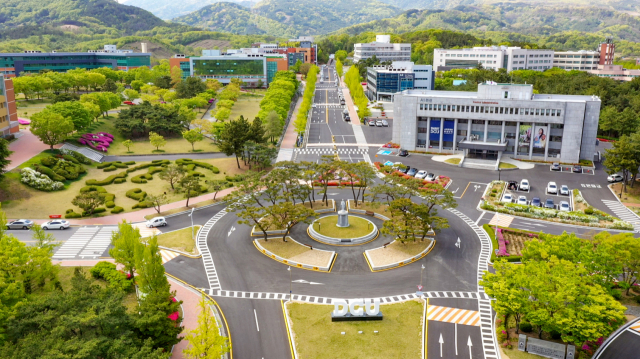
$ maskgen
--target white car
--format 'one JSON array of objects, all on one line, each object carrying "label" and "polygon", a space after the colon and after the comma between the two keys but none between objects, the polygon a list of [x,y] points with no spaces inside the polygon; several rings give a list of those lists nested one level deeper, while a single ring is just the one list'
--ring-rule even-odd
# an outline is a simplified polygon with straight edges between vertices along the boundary
[{"label": "white car", "polygon": [[53,221],[49,221],[42,224],[42,228],[45,230],[55,229],[62,230],[69,228],[70,224],[68,221],[64,220],[51,220]]},{"label": "white car", "polygon": [[559,210],[562,211],[571,211],[569,203],[566,201],[561,201],[559,204]]},{"label": "white car", "polygon": [[563,195],[569,195],[570,191],[567,185],[561,185],[560,190],[560,194]]},{"label": "white car", "polygon": [[607,181],[610,182],[616,182],[623,181],[623,176],[619,174],[612,174],[607,177]]},{"label": "white car", "polygon": [[552,194],[557,194],[558,192],[558,188],[555,182],[549,182],[547,186],[547,193]]},{"label": "white car", "polygon": [[419,171],[415,176],[415,178],[417,178],[424,179],[427,175],[427,171],[423,170]]},{"label": "white car", "polygon": [[167,223],[165,217],[156,217],[147,221],[145,224],[147,228],[162,227],[167,225]]},{"label": "white car", "polygon": [[432,173],[428,173],[428,175],[424,178],[428,181],[434,181],[438,178],[437,177],[436,175]]},{"label": "white car", "polygon": [[529,181],[527,179],[523,179],[520,183],[519,188],[520,190],[525,191],[529,191],[530,189]]},{"label": "white car", "polygon": [[528,202],[526,196],[521,195],[521,196],[518,197],[517,203],[521,205],[527,205]]},{"label": "white car", "polygon": [[502,199],[501,202],[508,203],[512,203],[513,201],[513,196],[510,194],[505,194]]}]

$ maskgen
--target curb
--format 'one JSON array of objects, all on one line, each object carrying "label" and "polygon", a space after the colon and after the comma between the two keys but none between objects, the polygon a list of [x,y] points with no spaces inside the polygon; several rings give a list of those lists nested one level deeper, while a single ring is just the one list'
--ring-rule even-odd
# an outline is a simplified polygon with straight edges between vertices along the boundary
[{"label": "curb", "polygon": [[[333,253],[330,260],[325,267],[321,267],[315,266],[308,264],[300,263],[283,258],[272,252],[264,248],[259,244],[258,239],[254,239],[253,242],[254,246],[262,253],[268,257],[278,262],[291,266],[302,269],[310,270],[319,272],[330,273],[337,257],[337,253],[334,251],[330,251],[315,249],[320,251]],[[302,244],[294,240],[292,237],[287,237],[291,240],[299,245],[306,247],[311,247]]]},{"label": "curb", "polygon": [[298,358],[297,353],[295,350],[295,341],[292,334],[290,327],[289,317],[283,300],[281,300],[281,304],[285,321],[286,329],[290,347],[292,358],[292,359],[296,359]]},{"label": "curb", "polygon": [[[434,246],[435,246],[436,240],[432,238],[431,242],[427,248],[417,255],[405,260],[393,263],[386,265],[376,267],[372,265],[367,252],[378,249],[384,247],[379,247],[368,250],[366,250],[363,254],[367,263],[369,267],[372,272],[379,272],[399,268],[407,265],[417,261],[423,258],[430,253]],[[383,269],[375,269],[377,268],[381,268]],[[385,269],[384,267],[389,267]]]},{"label": "curb", "polygon": [[133,157],[152,156],[157,156],[178,155],[184,155],[205,154],[218,154],[223,152],[189,152],[187,153],[165,153],[143,154],[134,154],[112,155],[106,155],[103,157]]}]

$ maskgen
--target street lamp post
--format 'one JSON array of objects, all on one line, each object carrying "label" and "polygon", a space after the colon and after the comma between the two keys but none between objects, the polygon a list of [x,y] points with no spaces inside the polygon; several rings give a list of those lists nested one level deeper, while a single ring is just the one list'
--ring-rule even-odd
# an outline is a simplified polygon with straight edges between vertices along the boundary
[{"label": "street lamp post", "polygon": [[423,272],[425,268],[425,267],[423,264],[421,267],[421,274],[420,287],[423,288]]},{"label": "street lamp post", "polygon": [[289,265],[288,270],[290,274],[290,296],[289,300],[291,303],[292,299],[292,273],[291,268]]},{"label": "street lamp post", "polygon": [[194,230],[193,217],[194,209],[196,208],[192,208],[191,213],[190,212],[189,216],[191,219],[192,236],[192,240],[194,240]]}]

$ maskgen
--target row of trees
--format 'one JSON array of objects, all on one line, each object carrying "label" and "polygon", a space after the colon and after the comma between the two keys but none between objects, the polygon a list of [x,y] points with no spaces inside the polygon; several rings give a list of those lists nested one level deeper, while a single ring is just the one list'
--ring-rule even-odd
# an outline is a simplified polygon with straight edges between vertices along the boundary
[{"label": "row of trees", "polygon": [[[288,71],[278,71],[274,77],[273,81],[269,84],[269,88],[260,103],[260,109],[258,116],[263,122],[274,125],[271,137],[278,137],[282,131],[291,106],[292,100],[298,89],[299,83],[294,72]],[[280,125],[276,132],[275,123],[276,117]],[[271,125],[267,126],[271,129]]]},{"label": "row of trees", "polygon": [[614,173],[621,172],[624,179],[622,182],[620,197],[622,195],[622,191],[627,192],[627,184],[630,180],[632,188],[636,180],[640,167],[640,132],[636,132],[630,135],[624,135],[616,141],[612,143],[613,147],[604,151],[605,159],[603,163],[607,168],[609,173]]},{"label": "row of trees", "polygon": [[[626,308],[613,298],[620,298],[622,294],[616,286],[629,293],[629,289],[637,282],[636,274],[640,267],[640,239],[634,238],[632,232],[613,235],[603,232],[590,239],[582,239],[573,234],[552,235],[541,233],[538,240],[526,241],[521,266],[500,260],[494,264],[495,274],[486,272],[480,284],[490,296],[496,299],[492,304],[497,313],[516,319],[516,334],[521,327],[533,326],[541,339],[543,331],[585,350],[591,350],[625,321],[624,313]],[[529,324],[521,326],[522,322]]]},{"label": "row of trees", "polygon": [[319,69],[316,65],[313,65],[307,75],[306,80],[306,87],[303,95],[303,99],[298,111],[296,119],[294,124],[295,128],[298,133],[303,133],[306,129],[309,111],[311,108],[312,103],[315,92]]},{"label": "row of trees", "polygon": [[349,89],[350,93],[355,105],[358,109],[358,116],[361,120],[366,117],[371,115],[370,109],[367,107],[368,101],[361,84],[361,78],[360,73],[357,66],[351,66],[345,75],[345,82]]}]

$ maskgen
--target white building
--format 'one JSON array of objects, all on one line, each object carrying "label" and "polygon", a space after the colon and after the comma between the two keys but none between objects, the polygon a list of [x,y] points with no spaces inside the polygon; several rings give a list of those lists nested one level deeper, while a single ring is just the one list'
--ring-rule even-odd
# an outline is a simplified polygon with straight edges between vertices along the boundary
[{"label": "white building", "polygon": [[523,49],[519,47],[494,46],[490,47],[479,47],[460,49],[434,49],[434,71],[446,71],[454,69],[465,69],[474,68],[481,64],[483,68],[497,70],[503,67],[508,71],[527,69],[534,70],[543,71],[553,66],[553,61],[554,51],[550,49]]},{"label": "white building", "polygon": [[408,90],[394,94],[394,122],[392,132],[393,142],[400,144],[401,148],[411,151],[449,152],[462,150],[466,158],[481,158],[493,160],[496,166],[502,155],[517,158],[578,163],[580,159],[593,160],[595,149],[601,102],[597,96],[585,96],[534,94],[532,85],[497,84],[479,84],[478,92]]},{"label": "white building", "polygon": [[594,51],[581,50],[577,51],[569,51],[555,52],[552,66],[567,70],[583,70],[581,71],[597,70],[601,55],[600,51]]},{"label": "white building", "polygon": [[416,65],[412,62],[399,61],[395,61],[390,65],[380,65],[367,68],[367,88],[366,93],[369,99],[377,101],[393,101],[393,95],[398,92],[410,89],[432,90],[434,87],[434,77],[431,65]]},{"label": "white building", "polygon": [[355,62],[375,56],[382,62],[387,61],[411,61],[411,44],[407,43],[390,43],[390,35],[376,35],[376,41],[369,43],[362,43],[354,44],[354,54],[353,58]]}]

